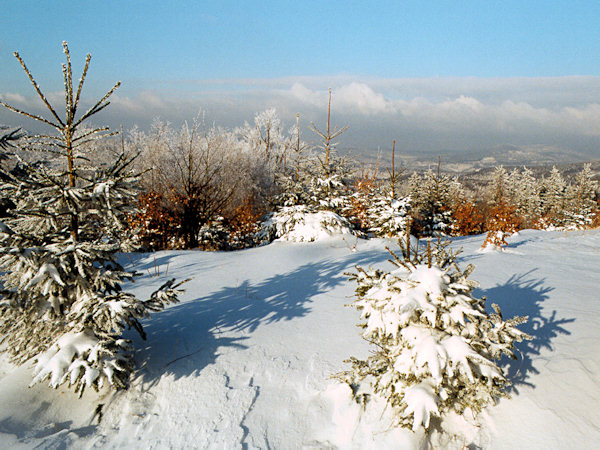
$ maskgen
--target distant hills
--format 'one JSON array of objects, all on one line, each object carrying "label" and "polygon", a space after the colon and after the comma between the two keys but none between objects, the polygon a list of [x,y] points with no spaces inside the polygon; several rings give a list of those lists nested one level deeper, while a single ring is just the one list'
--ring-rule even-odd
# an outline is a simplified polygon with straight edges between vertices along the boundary
[{"label": "distant hills", "polygon": [[[410,171],[423,171],[429,168],[436,169],[439,155],[441,159],[441,168],[443,172],[463,175],[473,172],[487,172],[498,166],[502,165],[508,170],[514,167],[527,166],[539,175],[549,171],[553,166],[557,166],[566,177],[581,170],[584,163],[591,162],[595,172],[600,174],[600,148],[595,152],[589,154],[571,151],[567,152],[558,148],[540,145],[520,146],[507,144],[483,151],[452,151],[436,153],[406,154],[396,153],[396,167],[404,167]],[[389,149],[379,152],[371,150],[352,149],[348,151],[361,163],[373,166],[377,164],[385,173],[391,166],[391,153]]]}]

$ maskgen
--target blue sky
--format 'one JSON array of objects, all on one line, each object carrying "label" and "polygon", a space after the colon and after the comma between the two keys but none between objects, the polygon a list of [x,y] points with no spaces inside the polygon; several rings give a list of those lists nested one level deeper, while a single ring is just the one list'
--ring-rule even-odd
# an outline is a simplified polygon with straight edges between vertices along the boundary
[{"label": "blue sky", "polygon": [[[462,96],[480,103],[458,102],[458,108],[488,108],[524,103],[536,110],[545,109],[557,115],[569,108],[580,108],[588,121],[593,122],[600,96],[600,1],[390,1],[386,2],[320,1],[48,1],[4,1],[0,31],[0,96],[20,102],[32,92],[11,52],[18,50],[44,89],[51,92],[61,90],[61,41],[68,40],[77,74],[88,51],[93,56],[87,88],[90,95],[99,95],[117,80],[123,81],[115,114],[122,122],[146,124],[153,104],[157,115],[175,122],[203,107],[226,126],[252,119],[253,113],[275,106],[284,120],[293,118],[296,110],[318,120],[318,109],[329,86],[348,95],[347,110],[339,109],[340,117],[361,131],[361,122],[376,121],[374,114],[393,125],[400,122],[403,133],[420,128],[437,131],[435,115],[443,111],[444,102],[457,102]],[[419,124],[404,120],[413,116],[406,106],[422,100],[431,103],[433,119],[421,116]],[[508,124],[506,143],[555,145],[552,141],[537,142],[533,137],[517,142]],[[598,139],[588,130],[568,129],[569,136],[584,134],[589,150]],[[501,120],[502,111],[487,111],[490,120]],[[502,139],[502,126],[497,126],[494,143]],[[468,140],[470,134],[459,126],[456,133]],[[377,130],[373,137],[382,133],[386,139],[394,133]],[[533,124],[549,118],[541,111],[542,118],[532,118]],[[357,115],[369,113],[366,121],[357,119]],[[546,133],[539,126],[536,132],[543,137]],[[463,145],[478,145],[482,138]],[[354,139],[365,134],[356,130]],[[450,147],[461,147],[460,139]]]}]

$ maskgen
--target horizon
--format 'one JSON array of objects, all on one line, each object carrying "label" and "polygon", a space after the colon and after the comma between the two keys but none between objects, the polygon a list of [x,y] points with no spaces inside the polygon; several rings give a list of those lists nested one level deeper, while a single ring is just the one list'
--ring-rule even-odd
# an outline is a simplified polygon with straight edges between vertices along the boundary
[{"label": "horizon", "polygon": [[[364,4],[357,2],[264,2],[259,5],[230,1],[216,3],[174,2],[79,2],[75,11],[66,0],[42,4],[28,0],[3,6],[7,24],[0,31],[0,99],[36,113],[43,112],[31,86],[12,53],[18,50],[42,89],[59,111],[62,98],[62,40],[68,41],[76,79],[81,72],[86,52],[93,56],[83,95],[84,104],[100,97],[119,79],[123,84],[98,120],[116,129],[121,123],[127,129],[137,125],[146,131],[156,116],[178,125],[204,111],[208,122],[231,129],[252,121],[256,113],[275,107],[285,129],[295,124],[296,113],[300,114],[302,138],[310,143],[314,138],[308,130],[309,122],[325,123],[328,89],[332,87],[332,125],[351,127],[340,139],[340,148],[359,148],[368,151],[390,148],[395,138],[397,150],[406,154],[441,153],[449,158],[463,151],[484,155],[504,146],[543,147],[577,157],[600,157],[600,31],[596,24],[600,9],[597,2],[505,2],[498,4],[435,2],[425,7],[418,2]],[[2,109],[0,123],[39,132],[33,123]]]}]

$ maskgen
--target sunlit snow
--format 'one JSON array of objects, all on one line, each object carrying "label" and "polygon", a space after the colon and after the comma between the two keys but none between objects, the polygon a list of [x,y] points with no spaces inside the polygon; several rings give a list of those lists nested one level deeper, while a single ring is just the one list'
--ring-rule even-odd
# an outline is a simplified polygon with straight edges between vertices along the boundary
[{"label": "sunlit snow", "polygon": [[[390,428],[389,408],[376,397],[365,407],[351,400],[350,389],[329,377],[349,367],[343,359],[368,356],[369,348],[356,325],[361,313],[345,306],[352,302],[355,285],[344,274],[357,266],[390,269],[386,245],[396,248],[394,240],[358,240],[352,247],[340,235],[302,244],[278,241],[262,247],[236,252],[173,251],[122,256],[121,262],[145,275],[125,288],[144,298],[169,277],[192,278],[180,302],[142,322],[149,338],[144,342],[132,331],[124,336],[134,340],[136,368],[129,391],[115,393],[107,387],[98,394],[89,388],[80,400],[64,385],[51,390],[46,382],[29,387],[34,363],[15,368],[0,354],[0,443],[3,448],[115,448],[422,448],[427,441],[422,431]],[[600,326],[597,271],[600,266],[600,231],[560,232],[525,231],[508,239],[508,251],[479,253],[484,235],[457,239],[453,245],[464,249],[458,264],[474,264],[476,268],[470,278],[481,283],[474,296],[499,304],[505,317],[528,315],[530,320],[519,327],[534,337],[517,345],[518,359],[500,361],[513,385],[510,399],[503,399],[474,420],[471,414],[447,417],[429,439],[433,448],[595,448],[600,440]],[[436,372],[436,361],[463,371],[468,352],[458,336],[435,343],[420,343],[425,348],[418,356]],[[426,385],[418,385],[406,394],[409,405],[422,424],[435,419],[436,407]],[[91,350],[93,343],[75,335],[46,355],[68,374],[69,353]],[[433,294],[437,289],[423,270],[419,280]],[[458,317],[463,313],[459,296],[452,314]],[[395,305],[410,312],[410,302]]]}]

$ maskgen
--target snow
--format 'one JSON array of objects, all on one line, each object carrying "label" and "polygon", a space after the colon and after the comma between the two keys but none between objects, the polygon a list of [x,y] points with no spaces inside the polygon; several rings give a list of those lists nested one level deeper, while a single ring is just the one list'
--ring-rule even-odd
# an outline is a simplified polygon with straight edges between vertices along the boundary
[{"label": "snow", "polygon": [[[343,274],[357,266],[390,269],[385,245],[395,248],[395,241],[383,239],[359,240],[352,250],[340,236],[324,240],[303,244],[278,241],[262,247],[235,252],[179,251],[124,255],[120,262],[146,275],[124,287],[143,299],[173,275],[180,279],[190,278],[181,302],[143,321],[149,339],[143,342],[133,331],[125,334],[135,344],[137,369],[128,391],[86,391],[80,400],[64,385],[55,390],[40,382],[29,389],[34,363],[15,368],[0,354],[0,443],[3,448],[62,447],[193,448],[418,448],[427,446],[422,430],[390,429],[389,408],[377,397],[363,407],[350,399],[350,388],[329,377],[350,367],[342,361],[350,356],[366,357],[370,350],[356,326],[360,313],[344,306],[352,302],[355,284]],[[456,238],[453,245],[464,249],[458,260],[461,267],[471,263],[477,267],[470,278],[481,283],[474,296],[486,296],[488,308],[497,302],[505,318],[527,314],[530,320],[519,327],[534,338],[517,344],[519,360],[501,360],[513,385],[510,399],[503,399],[474,420],[470,413],[448,418],[429,440],[437,448],[593,448],[600,442],[600,308],[597,273],[600,266],[600,230],[565,232],[524,231],[508,239],[508,251],[479,253],[484,236]],[[408,397],[423,423],[435,416],[436,405],[428,401],[429,385],[417,385]],[[460,341],[447,339],[442,350],[455,368],[466,355]],[[419,281],[435,292],[435,279],[422,270]],[[79,352],[79,338],[72,336],[64,347]]]},{"label": "snow", "polygon": [[425,427],[429,427],[430,418],[432,414],[439,414],[436,401],[437,396],[434,393],[433,386],[425,382],[422,382],[417,385],[407,388],[405,392],[405,400],[408,405],[405,412],[408,415],[414,413],[414,420],[413,431],[416,431],[421,424]]},{"label": "snow", "polygon": [[285,241],[304,242],[309,242],[327,239],[341,234],[346,235],[352,235],[351,225],[343,218],[334,212],[326,211],[311,212],[305,205],[294,206],[284,207],[273,215],[264,225],[265,230],[264,233],[268,235],[272,235],[279,240]]},{"label": "snow", "polygon": [[98,371],[86,366],[82,366],[83,361],[73,361],[74,357],[90,352],[89,360],[97,359],[97,355],[92,351],[99,341],[91,333],[82,332],[78,333],[68,333],[64,335],[53,345],[39,357],[34,369],[34,377],[32,384],[42,381],[49,377],[51,387],[56,388],[69,373],[71,374],[71,384],[75,381],[81,367],[85,370],[86,384],[90,386],[99,375]]}]

